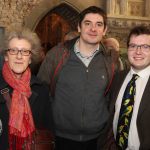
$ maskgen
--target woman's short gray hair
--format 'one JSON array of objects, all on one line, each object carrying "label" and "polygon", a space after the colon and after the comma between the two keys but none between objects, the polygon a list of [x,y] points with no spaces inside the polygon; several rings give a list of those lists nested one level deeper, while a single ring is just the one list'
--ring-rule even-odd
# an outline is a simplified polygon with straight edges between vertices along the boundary
[{"label": "woman's short gray hair", "polygon": [[41,47],[41,43],[39,38],[37,34],[36,33],[31,31],[30,29],[26,28],[19,28],[21,29],[16,29],[12,31],[6,33],[3,43],[2,47],[2,51],[5,56],[6,54],[6,53],[9,47],[9,42],[13,39],[15,38],[27,40],[31,45],[31,50],[32,54],[31,57],[32,63],[37,63],[39,62],[41,58],[40,57],[40,51],[42,50]]}]

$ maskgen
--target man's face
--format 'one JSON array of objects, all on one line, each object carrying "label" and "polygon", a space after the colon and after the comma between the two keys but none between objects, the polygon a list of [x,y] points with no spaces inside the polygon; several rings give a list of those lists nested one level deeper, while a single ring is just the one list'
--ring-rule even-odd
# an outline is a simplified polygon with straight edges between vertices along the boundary
[{"label": "man's face", "polygon": [[[130,39],[128,50],[128,58],[130,63],[133,68],[137,70],[141,70],[145,68],[150,65],[150,35],[143,34],[141,35],[132,35]],[[141,47],[142,45],[146,45],[148,47]]]},{"label": "man's face", "polygon": [[104,24],[103,17],[101,15],[92,13],[88,13],[90,14],[86,14],[82,22],[81,21],[81,26],[78,26],[78,32],[80,32],[80,37],[81,41],[83,41],[85,43],[93,45],[97,45],[102,39],[102,38],[105,34],[107,29],[105,28],[104,30]]}]

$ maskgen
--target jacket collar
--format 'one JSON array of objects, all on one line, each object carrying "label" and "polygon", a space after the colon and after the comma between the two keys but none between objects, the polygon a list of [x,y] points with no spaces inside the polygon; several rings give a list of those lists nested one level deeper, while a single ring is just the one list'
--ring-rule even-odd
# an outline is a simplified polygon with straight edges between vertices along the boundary
[{"label": "jacket collar", "polygon": [[[71,40],[64,42],[64,46],[69,50],[74,50],[74,46],[76,42],[80,37],[79,36]],[[104,45],[103,46],[102,42],[100,42],[99,50],[102,51],[102,52],[105,56],[106,52]]]},{"label": "jacket collar", "polygon": [[64,42],[64,46],[67,48],[65,49],[72,50],[74,49],[74,46],[76,42],[79,37],[77,37],[73,39],[68,41]]}]

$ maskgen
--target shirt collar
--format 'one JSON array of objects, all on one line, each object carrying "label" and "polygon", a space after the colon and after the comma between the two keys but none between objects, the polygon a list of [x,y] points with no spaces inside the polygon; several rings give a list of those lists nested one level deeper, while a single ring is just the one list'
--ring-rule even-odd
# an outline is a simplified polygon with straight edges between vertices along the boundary
[{"label": "shirt collar", "polygon": [[150,74],[150,64],[149,66],[138,72],[136,72],[133,68],[132,66],[131,68],[130,73],[131,77],[133,74],[137,74],[141,77],[143,78],[149,76]]},{"label": "shirt collar", "polygon": [[[79,38],[78,38],[74,46],[74,51],[76,54],[80,53],[81,55],[79,48],[78,44],[79,46]],[[96,49],[95,51],[94,49],[94,51],[92,55],[93,55],[97,52],[101,50],[99,50],[100,46],[99,44],[97,48]]]}]

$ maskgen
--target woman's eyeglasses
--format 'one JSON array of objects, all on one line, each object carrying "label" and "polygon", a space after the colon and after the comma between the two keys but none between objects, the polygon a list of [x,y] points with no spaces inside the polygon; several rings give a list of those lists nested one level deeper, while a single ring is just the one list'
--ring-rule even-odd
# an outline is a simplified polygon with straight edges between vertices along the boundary
[{"label": "woman's eyeglasses", "polygon": [[18,55],[18,53],[22,53],[20,54],[24,56],[29,56],[31,54],[31,50],[21,49],[22,50],[17,49],[13,49],[9,48],[8,50],[11,55]]}]

